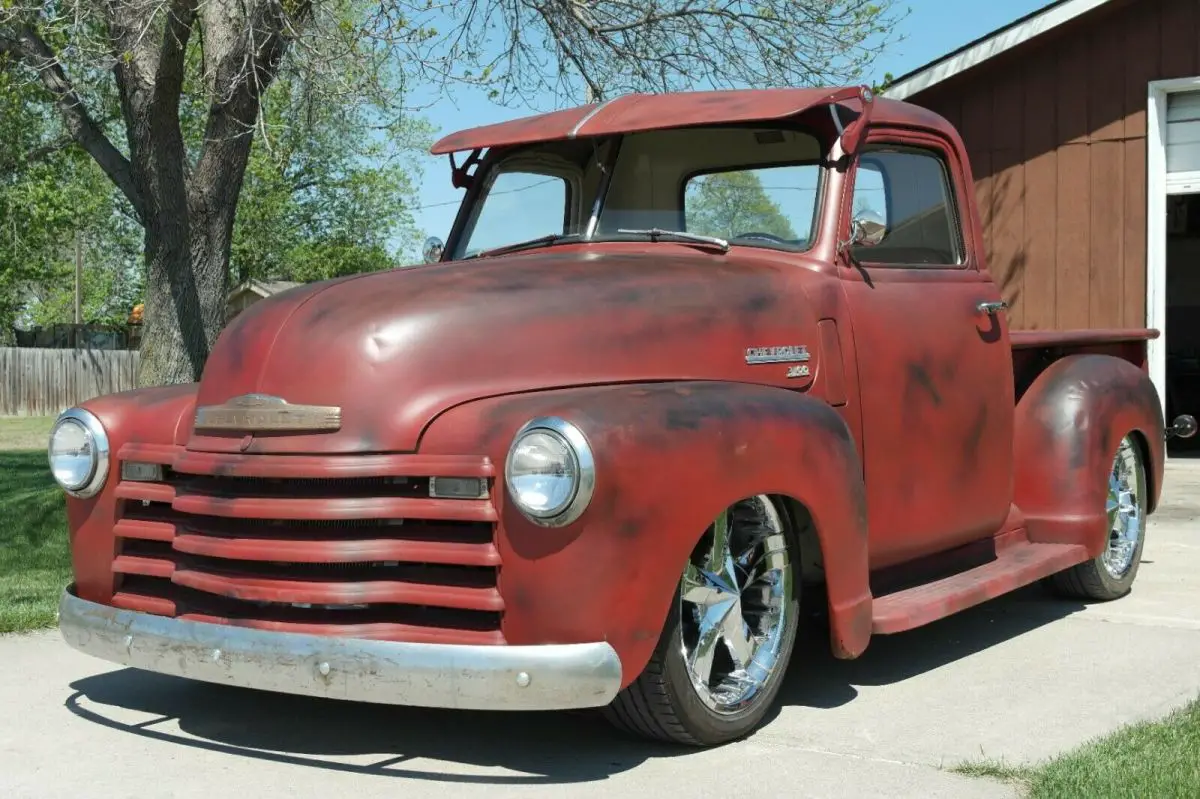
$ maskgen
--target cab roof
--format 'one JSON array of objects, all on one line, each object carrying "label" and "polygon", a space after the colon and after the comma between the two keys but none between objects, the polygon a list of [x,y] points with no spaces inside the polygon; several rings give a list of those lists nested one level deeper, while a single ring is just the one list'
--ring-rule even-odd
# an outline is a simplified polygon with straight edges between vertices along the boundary
[{"label": "cab roof", "polygon": [[[430,152],[436,154],[587,137],[597,137],[660,129],[701,125],[780,120],[800,114],[819,105],[851,103],[860,107],[858,99],[865,87],[849,87],[749,89],[622,95],[605,101],[468,129],[447,135],[434,144]],[[937,114],[912,104],[876,96],[871,121],[942,129],[950,128],[948,123]]]}]

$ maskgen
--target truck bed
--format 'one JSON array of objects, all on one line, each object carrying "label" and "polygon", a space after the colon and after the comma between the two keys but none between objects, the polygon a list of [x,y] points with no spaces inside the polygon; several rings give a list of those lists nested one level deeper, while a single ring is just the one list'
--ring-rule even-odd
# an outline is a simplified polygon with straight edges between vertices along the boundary
[{"label": "truck bed", "polygon": [[1039,374],[1053,362],[1067,355],[1088,353],[1105,354],[1125,359],[1143,370],[1147,368],[1147,342],[1160,336],[1158,329],[1121,329],[1027,330],[1010,331],[1009,335],[1013,356],[1015,397],[1018,401]]}]

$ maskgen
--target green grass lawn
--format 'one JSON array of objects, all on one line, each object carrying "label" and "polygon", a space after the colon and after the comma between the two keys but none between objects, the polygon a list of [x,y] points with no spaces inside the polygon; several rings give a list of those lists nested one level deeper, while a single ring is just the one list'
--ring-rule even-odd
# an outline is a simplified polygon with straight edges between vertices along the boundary
[{"label": "green grass lawn", "polygon": [[[54,482],[49,470],[44,449],[24,450],[5,450],[0,447],[0,633],[22,631],[53,625],[58,598],[71,576],[66,523],[64,494]],[[0,420],[0,436],[3,429],[4,420]]]},{"label": "green grass lawn", "polygon": [[1100,799],[1136,797],[1152,797],[1156,799],[1193,799],[1200,794],[1200,703],[1200,699],[1160,721],[1131,725],[1033,768],[1021,768],[990,761],[964,763],[953,770],[966,775],[997,778],[1020,784],[1030,799]]},{"label": "green grass lawn", "polygon": [[44,453],[48,440],[49,431],[56,417],[0,417],[0,451],[7,450],[39,450]]}]

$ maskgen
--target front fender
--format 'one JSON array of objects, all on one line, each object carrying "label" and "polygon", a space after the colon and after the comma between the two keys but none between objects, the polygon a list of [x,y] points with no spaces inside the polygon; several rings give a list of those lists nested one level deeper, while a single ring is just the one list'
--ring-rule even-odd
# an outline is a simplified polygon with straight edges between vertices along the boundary
[{"label": "front fender", "polygon": [[512,644],[609,641],[621,656],[627,685],[641,672],[655,648],[687,558],[698,539],[718,513],[739,498],[762,493],[786,495],[802,503],[811,513],[823,554],[830,609],[833,651],[840,657],[854,657],[865,649],[871,630],[871,597],[868,584],[866,505],[861,466],[849,431],[839,414],[823,402],[781,389],[743,384],[704,382],[594,387],[480,400],[448,411],[431,424],[422,439],[420,452],[485,454],[501,465],[516,431],[533,416],[561,416],[579,427],[595,452],[597,476],[593,500],[580,518],[564,528],[548,529],[531,524],[510,502],[498,479],[496,501],[500,515],[501,589],[505,602],[504,634]]},{"label": "front fender", "polygon": [[1053,363],[1036,378],[1015,408],[1015,502],[1025,516],[1031,541],[1082,544],[1093,558],[1099,556],[1106,546],[1108,525],[1105,510],[1108,476],[1120,440],[1132,431],[1140,437],[1149,486],[1148,511],[1155,510],[1161,493],[1164,465],[1164,422],[1158,395],[1146,373],[1126,360],[1103,354],[1069,355]]},{"label": "front fender", "polygon": [[114,552],[114,527],[117,517],[117,500],[114,492],[120,476],[116,463],[120,449],[125,443],[170,444],[181,445],[186,442],[195,408],[196,383],[136,389],[93,398],[79,405],[96,415],[109,438],[111,466],[106,485],[94,497],[83,499],[65,496],[76,590],[81,598],[105,604],[111,601],[114,583],[112,564]]}]

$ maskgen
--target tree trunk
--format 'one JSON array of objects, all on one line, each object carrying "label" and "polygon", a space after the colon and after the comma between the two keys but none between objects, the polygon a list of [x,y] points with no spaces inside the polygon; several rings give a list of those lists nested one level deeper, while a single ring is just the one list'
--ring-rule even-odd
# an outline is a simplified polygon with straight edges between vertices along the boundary
[{"label": "tree trunk", "polygon": [[146,314],[142,345],[139,384],[146,386],[197,381],[201,376],[205,362],[225,322],[227,281],[235,215],[251,139],[246,135],[226,149],[219,169],[206,169],[213,161],[203,159],[190,179],[187,192],[169,192],[172,207],[154,216],[155,223],[146,227]]},{"label": "tree trunk", "polygon": [[[123,84],[133,166],[141,194],[146,200],[146,297],[139,384],[147,386],[198,381],[210,352],[225,321],[226,297],[234,221],[252,143],[261,86],[238,78],[242,58],[230,58],[233,64],[215,68],[219,95],[225,99],[210,106],[201,154],[190,168],[178,119],[180,82],[164,95],[161,78],[154,91],[139,91]],[[209,56],[219,51],[210,28]],[[271,75],[261,75],[262,87],[269,84]]]},{"label": "tree trunk", "polygon": [[146,293],[139,384],[145,386],[192,382],[199,379],[205,362],[224,321],[228,251],[215,250],[207,238],[204,224],[185,217],[185,236],[176,231],[146,230]]}]

